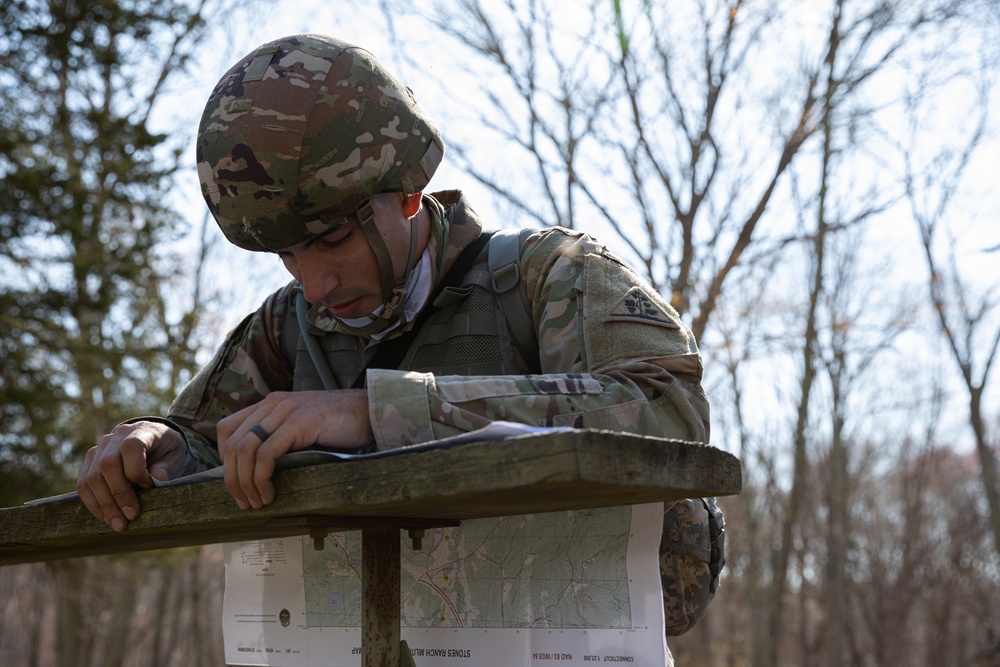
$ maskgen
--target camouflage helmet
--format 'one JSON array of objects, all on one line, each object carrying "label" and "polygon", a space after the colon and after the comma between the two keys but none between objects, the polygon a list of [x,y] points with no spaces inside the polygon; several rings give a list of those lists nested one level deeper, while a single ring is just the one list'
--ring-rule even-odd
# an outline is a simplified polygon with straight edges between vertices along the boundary
[{"label": "camouflage helmet", "polygon": [[359,205],[374,194],[389,192],[415,193],[424,189],[442,159],[444,147],[441,135],[410,92],[367,51],[336,39],[315,34],[300,34],[268,42],[243,58],[224,75],[212,92],[202,116],[197,143],[197,164],[203,195],[215,219],[230,242],[246,249],[260,251],[283,249],[316,237],[346,222]]}]

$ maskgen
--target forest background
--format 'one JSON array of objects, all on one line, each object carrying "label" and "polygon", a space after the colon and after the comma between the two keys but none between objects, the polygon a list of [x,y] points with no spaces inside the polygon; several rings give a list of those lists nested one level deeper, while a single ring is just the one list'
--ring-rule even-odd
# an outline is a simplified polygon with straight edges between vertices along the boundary
[{"label": "forest background", "polygon": [[[11,0],[0,5],[0,498],[3,507],[70,489],[84,451],[122,418],[160,413],[230,327],[286,279],[276,259],[230,248],[205,213],[194,172],[192,139],[208,92],[228,65],[269,38],[306,30],[344,37],[372,51],[410,86],[444,131],[448,157],[429,189],[462,188],[491,226],[563,225],[599,236],[673,302],[700,341],[713,408],[713,442],[743,461],[745,492],[724,500],[730,551],[722,586],[706,620],[670,644],[680,665],[993,665],[1000,632],[1000,489],[995,461],[1000,408],[995,361],[1000,340],[1000,116],[1000,4],[995,0],[447,0],[328,2],[201,0]],[[0,568],[0,665],[221,665],[222,566],[218,547]]]}]

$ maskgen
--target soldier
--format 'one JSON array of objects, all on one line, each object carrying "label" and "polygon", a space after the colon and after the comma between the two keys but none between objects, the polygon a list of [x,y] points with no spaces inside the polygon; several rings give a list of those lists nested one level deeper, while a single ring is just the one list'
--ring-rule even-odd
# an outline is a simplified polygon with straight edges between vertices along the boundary
[{"label": "soldier", "polygon": [[[211,94],[198,131],[197,158],[203,196],[229,242],[255,252],[276,253],[293,278],[231,332],[210,363],[181,392],[165,417],[141,417],[118,425],[87,454],[76,486],[89,511],[120,532],[141,510],[134,489],[225,463],[225,484],[242,510],[272,503],[274,461],[290,451],[317,446],[344,451],[398,447],[470,431],[496,420],[614,430],[708,442],[710,407],[701,387],[702,363],[693,336],[672,307],[614,255],[586,234],[555,228],[490,237],[460,191],[423,193],[445,150],[440,133],[408,90],[365,50],[325,36],[297,35],[263,45],[228,70]],[[710,502],[693,501],[666,513],[664,542],[668,559],[692,555],[690,535],[713,533],[703,549],[721,533],[721,516]],[[697,588],[713,591],[722,558],[699,557]],[[675,588],[664,589],[671,605],[688,605]],[[665,562],[673,587],[678,586],[676,562]]]}]

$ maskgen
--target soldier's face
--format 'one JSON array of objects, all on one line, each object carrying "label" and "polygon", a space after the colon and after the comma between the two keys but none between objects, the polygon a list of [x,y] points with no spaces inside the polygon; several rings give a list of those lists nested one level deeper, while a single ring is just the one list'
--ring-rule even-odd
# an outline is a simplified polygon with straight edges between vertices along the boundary
[{"label": "soldier's face", "polygon": [[278,253],[288,271],[302,285],[305,298],[310,303],[323,303],[336,318],[352,318],[367,315],[382,304],[380,276],[376,257],[362,231],[359,222],[355,220],[329,233],[283,250]]},{"label": "soldier's face", "polygon": [[[302,285],[305,298],[310,303],[323,303],[337,319],[362,317],[369,314],[383,304],[380,269],[375,255],[356,218],[349,223],[326,234],[278,252],[288,272]],[[396,279],[401,278],[405,269],[410,240],[410,224],[402,210],[401,197],[397,195],[379,195],[372,199],[374,222],[385,243],[391,258]]]}]

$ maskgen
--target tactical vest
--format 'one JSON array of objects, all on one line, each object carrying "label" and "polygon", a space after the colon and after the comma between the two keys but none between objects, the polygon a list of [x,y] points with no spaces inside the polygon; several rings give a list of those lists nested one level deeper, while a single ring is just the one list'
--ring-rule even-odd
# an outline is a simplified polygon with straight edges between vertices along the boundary
[{"label": "tactical vest", "polygon": [[[535,229],[495,232],[459,283],[441,288],[432,302],[439,309],[420,327],[399,368],[443,375],[519,375],[539,372],[537,340],[520,272],[519,250],[525,240]],[[297,289],[282,334],[283,355],[294,369],[293,391],[349,388],[366,366],[364,343],[350,334],[323,332],[305,319],[308,304]]]}]

